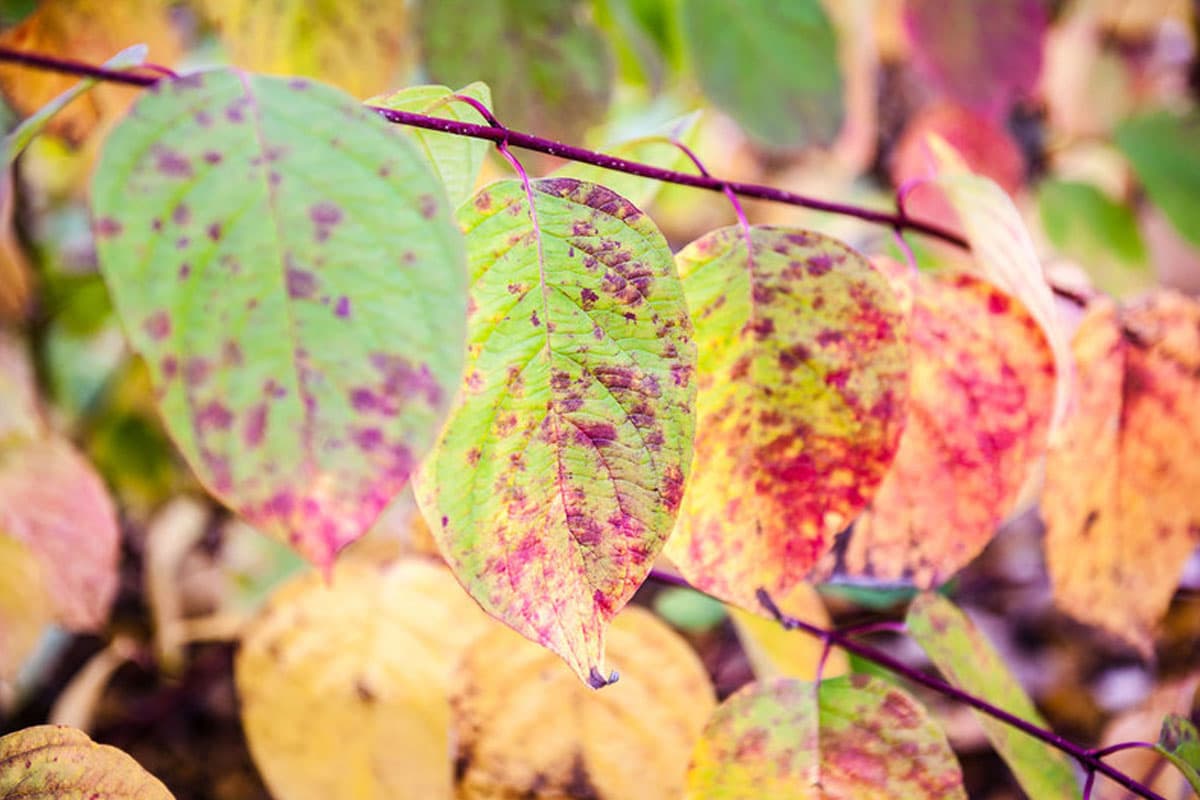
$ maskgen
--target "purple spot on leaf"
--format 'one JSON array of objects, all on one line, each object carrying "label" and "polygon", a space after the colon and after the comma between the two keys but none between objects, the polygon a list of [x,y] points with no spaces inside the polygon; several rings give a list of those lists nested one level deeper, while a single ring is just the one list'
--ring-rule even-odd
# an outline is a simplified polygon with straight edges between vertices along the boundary
[{"label": "purple spot on leaf", "polygon": [[316,278],[311,272],[295,268],[288,268],[286,272],[286,280],[289,297],[296,299],[310,298],[316,290]]},{"label": "purple spot on leaf", "polygon": [[156,168],[162,174],[169,177],[186,179],[193,177],[193,171],[190,162],[181,154],[168,148],[158,147],[156,158]]}]

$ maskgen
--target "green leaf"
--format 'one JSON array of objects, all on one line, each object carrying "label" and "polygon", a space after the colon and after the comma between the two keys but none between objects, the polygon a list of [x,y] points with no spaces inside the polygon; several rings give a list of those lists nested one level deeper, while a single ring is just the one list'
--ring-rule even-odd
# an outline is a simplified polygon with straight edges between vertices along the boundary
[{"label": "green leaf", "polygon": [[[999,654],[967,617],[947,599],[932,593],[924,593],[916,598],[910,606],[906,621],[909,632],[951,684],[1041,727],[1048,727]],[[1026,794],[1033,798],[1072,798],[1081,796],[1071,762],[1063,753],[992,717],[973,711],[989,740],[1013,772]]]},{"label": "green leaf", "polygon": [[509,127],[531,131],[568,142],[580,140],[588,127],[604,118],[612,90],[612,65],[605,40],[593,25],[587,21],[579,0],[499,0],[483,3],[472,0],[421,0],[417,25],[429,75],[439,82],[457,86],[482,78],[492,89],[497,117]]},{"label": "green leaf", "polygon": [[790,149],[831,143],[844,119],[843,84],[838,59],[836,33],[819,0],[682,0],[682,34],[693,68],[706,96],[717,106],[734,117],[750,136],[769,147]]},{"label": "green leaf", "polygon": [[604,682],[603,630],[646,577],[673,524],[690,462],[694,419],[695,350],[682,289],[668,245],[652,221],[624,199],[601,186],[558,177],[533,183],[537,225],[531,221],[530,203],[519,180],[494,183],[458,210],[467,239],[472,281],[466,375],[457,407],[415,483],[419,502],[444,555],[466,588],[488,612],[562,656],[580,677],[596,685]]},{"label": "green leaf", "polygon": [[0,738],[0,797],[28,800],[81,800],[103,797],[107,800],[170,800],[173,796],[161,782],[141,768],[133,758],[114,747],[95,744],[84,732],[65,726],[44,725],[24,729]]},{"label": "green leaf", "polygon": [[[433,169],[446,186],[451,202],[458,203],[472,195],[490,142],[483,140],[398,125],[398,130],[412,137],[421,148]],[[470,105],[452,97],[456,94],[472,97],[490,108],[492,102],[489,87],[481,82],[475,82],[457,91],[441,86],[412,86],[393,93],[368,99],[367,104],[391,109],[421,113],[448,119],[486,125],[488,121]]]},{"label": "green leaf", "polygon": [[918,798],[966,798],[960,768],[941,728],[916,701],[899,688],[864,674],[822,681],[818,689],[809,682],[785,678],[751,684],[728,698],[713,714],[692,755],[686,800],[807,800],[815,796],[834,798],[871,797]]},{"label": "green leaf", "polygon": [[[701,112],[694,112],[664,126],[657,134],[632,139],[605,149],[605,154],[670,170],[685,170],[692,164],[686,154],[672,140],[691,145]],[[571,162],[555,171],[553,177],[571,177],[582,181],[601,184],[627,199],[638,208],[644,208],[652,202],[664,185],[662,181],[610,170],[579,162]]]},{"label": "green leaf", "polygon": [[406,482],[440,426],[461,374],[466,282],[462,237],[454,226],[444,191],[413,144],[347,94],[306,80],[266,77],[225,69],[181,77],[145,92],[123,123],[110,136],[93,183],[93,213],[100,263],[128,337],[147,362],[168,430],[206,488],[256,526],[293,545],[317,565],[327,565],[342,547],[362,534]]},{"label": "green leaf", "polygon": [[670,624],[678,629],[693,633],[702,633],[712,629],[728,617],[727,610],[722,603],[700,592],[680,587],[668,587],[654,597],[654,611]]},{"label": "green leaf", "polygon": [[1129,160],[1151,199],[1165,214],[1179,233],[1193,244],[1200,245],[1200,111],[1181,116],[1165,111],[1157,111],[1128,119],[1119,124],[1114,134],[1116,143]]},{"label": "green leaf", "polygon": [[1155,749],[1168,759],[1176,766],[1196,792],[1200,795],[1200,733],[1193,722],[1186,717],[1171,713],[1163,721],[1159,739]]},{"label": "green leaf", "polygon": [[1149,271],[1146,247],[1139,230],[1136,217],[1129,207],[1110,198],[1094,185],[1080,182],[1060,180],[1046,180],[1039,185],[1037,200],[1042,227],[1055,248],[1084,267],[1103,288],[1114,292],[1145,287],[1154,280]]}]

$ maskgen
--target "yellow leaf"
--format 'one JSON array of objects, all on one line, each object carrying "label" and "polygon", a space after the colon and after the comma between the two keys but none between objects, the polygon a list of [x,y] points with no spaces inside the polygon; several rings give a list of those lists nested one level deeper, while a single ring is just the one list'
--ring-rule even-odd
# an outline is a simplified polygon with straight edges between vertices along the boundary
[{"label": "yellow leaf", "polygon": [[4,565],[0,573],[0,683],[14,680],[25,661],[35,648],[45,626],[53,621],[53,609],[46,592],[37,558],[21,541],[0,533],[0,564]]},{"label": "yellow leaf", "polygon": [[242,69],[272,74],[308,76],[330,83],[359,98],[379,92],[393,84],[412,49],[408,42],[406,4],[400,0],[338,2],[334,0],[283,0],[279,2],[261,2],[257,0],[201,0],[201,7],[217,26],[229,52],[231,62]]},{"label": "yellow leaf", "polygon": [[492,623],[467,596],[444,567],[415,558],[381,565],[350,558],[339,561],[328,584],[319,574],[309,572],[281,588],[248,629],[235,666],[243,723],[254,759],[277,800],[395,799],[432,800],[451,797],[448,683],[460,649]]},{"label": "yellow leaf", "polygon": [[[33,367],[24,341],[0,329],[0,444],[12,440],[28,440],[40,436],[43,431],[43,422],[38,408]],[[3,267],[0,263],[0,286],[4,283]]]},{"label": "yellow leaf", "polygon": [[1111,632],[1150,656],[1155,626],[1166,611],[1185,563],[1200,538],[1200,384],[1200,303],[1173,292],[1160,292],[1129,308],[1119,309],[1107,298],[1094,302],[1076,333],[1073,346],[1077,370],[1076,409],[1050,445],[1041,510],[1046,523],[1047,563],[1057,604],[1070,615]]},{"label": "yellow leaf", "polygon": [[598,690],[589,690],[557,656],[508,630],[499,628],[478,639],[465,653],[456,676],[452,697],[457,750],[455,769],[458,800],[481,800],[485,798],[590,798],[612,800],[679,797],[683,791],[689,754],[716,702],[706,672],[687,644],[650,613],[631,606],[614,620],[608,632],[608,654],[621,675],[619,682]]},{"label": "yellow leaf", "polygon": [[[740,641],[752,666],[756,678],[760,680],[781,676],[813,681],[824,648],[821,641],[800,631],[786,630],[776,621],[731,606],[730,611]],[[785,614],[824,628],[831,627],[831,619],[816,589],[809,583],[795,583],[787,594],[771,598]],[[849,665],[846,653],[833,647],[828,656],[821,674],[824,679],[848,673]]]},{"label": "yellow leaf", "polygon": [[84,732],[64,726],[43,725],[24,729],[0,738],[0,797],[28,800],[55,800],[85,798],[112,800],[172,800],[172,795],[161,782],[147,772],[129,755],[111,746],[95,744]]}]

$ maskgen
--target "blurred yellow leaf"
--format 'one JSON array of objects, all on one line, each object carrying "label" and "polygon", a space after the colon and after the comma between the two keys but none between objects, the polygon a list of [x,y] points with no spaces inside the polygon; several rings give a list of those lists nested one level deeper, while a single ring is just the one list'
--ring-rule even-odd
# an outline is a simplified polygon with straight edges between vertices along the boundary
[{"label": "blurred yellow leaf", "polygon": [[0,176],[0,320],[19,320],[25,317],[29,310],[32,281],[30,266],[13,227],[14,190],[11,170],[5,168]]},{"label": "blurred yellow leaf", "polygon": [[395,799],[434,800],[451,797],[448,685],[454,663],[463,647],[491,623],[444,567],[417,558],[381,564],[343,558],[328,581],[312,571],[281,587],[247,630],[235,667],[244,728],[256,763],[277,800]]},{"label": "blurred yellow leaf", "polygon": [[25,661],[37,644],[44,627],[53,621],[53,609],[45,589],[38,560],[31,550],[18,540],[0,532],[0,564],[4,565],[0,573],[0,683],[14,680]]},{"label": "blurred yellow leaf", "polygon": [[[38,407],[33,369],[25,343],[20,339],[4,330],[0,330],[0,444],[12,439],[18,440],[35,438],[41,433],[43,424]],[[4,281],[2,264],[0,264],[0,287]]]},{"label": "blurred yellow leaf", "polygon": [[[758,681],[781,676],[813,681],[824,648],[821,641],[800,631],[787,630],[776,621],[730,606],[730,611],[737,633]],[[795,583],[786,594],[772,597],[776,604],[785,614],[824,628],[831,628],[831,620],[819,594],[810,583]],[[847,673],[849,665],[846,653],[834,647],[830,652],[822,671],[822,678],[831,678]]]},{"label": "blurred yellow leaf", "polygon": [[593,798],[607,800],[678,797],[682,794],[689,754],[716,702],[706,673],[689,646],[652,614],[632,606],[615,618],[608,632],[608,655],[621,674],[619,682],[599,690],[588,689],[558,657],[509,630],[498,628],[479,638],[465,653],[456,676],[452,697],[456,746],[455,773],[459,800],[494,798]]}]

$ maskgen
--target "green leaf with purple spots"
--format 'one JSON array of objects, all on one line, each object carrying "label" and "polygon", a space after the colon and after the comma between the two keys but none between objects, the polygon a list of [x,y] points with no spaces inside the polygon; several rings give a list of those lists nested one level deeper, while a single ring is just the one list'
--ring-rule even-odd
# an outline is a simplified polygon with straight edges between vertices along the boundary
[{"label": "green leaf with purple spots", "polygon": [[[964,613],[948,600],[934,593],[925,593],[917,597],[910,606],[906,620],[908,631],[950,683],[1023,719],[1045,728],[1046,724],[1000,655]],[[1080,794],[1072,764],[1063,753],[992,717],[972,711],[989,740],[1013,772],[1025,793],[1032,798],[1078,798]]]},{"label": "green leaf with purple spots", "polygon": [[691,458],[694,412],[695,351],[683,292],[668,245],[651,220],[618,195],[601,186],[558,177],[533,183],[535,222],[520,181],[493,183],[458,210],[467,239],[472,284],[466,373],[458,405],[416,481],[418,499],[443,552],[461,582],[489,613],[562,656],[580,677],[597,686],[605,682],[603,631],[645,578],[673,525]]},{"label": "green leaf with purple spots", "polygon": [[442,187],[415,146],[347,94],[307,80],[264,77],[226,68],[162,82],[142,95],[128,117],[110,135],[93,183],[93,212],[100,264],[131,342],[148,364],[168,430],[206,488],[258,527],[291,544],[318,565],[328,565],[342,547],[360,536],[407,481],[441,425],[461,375],[467,284],[463,243]]},{"label": "green leaf with purple spots", "polygon": [[906,312],[888,278],[857,252],[829,237],[803,230],[755,226],[747,237],[738,226],[716,230],[684,248],[677,257],[699,345],[696,464],[667,553],[692,583],[726,601],[757,610],[756,589],[765,588],[773,597],[790,595],[830,548],[837,533],[861,512],[889,470],[905,423],[909,357]]},{"label": "green leaf with purple spots", "polygon": [[111,746],[95,744],[83,731],[65,726],[45,725],[23,729],[0,738],[0,797],[28,800],[88,800],[95,797],[110,800],[171,800],[173,796],[160,781],[146,771],[129,755]]},{"label": "green leaf with purple spots", "polygon": [[966,798],[960,768],[941,728],[914,699],[900,689],[881,680],[860,674],[823,681],[817,690],[813,683],[786,678],[750,684],[727,699],[713,714],[693,753],[688,775],[687,800],[808,800],[812,798],[905,798],[909,800]]},{"label": "green leaf with purple spots", "polygon": [[1161,754],[1170,760],[1183,775],[1196,793],[1200,796],[1200,735],[1195,724],[1189,718],[1176,714],[1169,714],[1163,721],[1159,739],[1155,747]]},{"label": "green leaf with purple spots", "polygon": [[[418,144],[434,170],[446,186],[451,202],[458,203],[472,195],[490,143],[484,140],[397,125],[396,131],[409,136]],[[473,98],[490,108],[492,104],[490,90],[485,83],[475,82],[457,91],[441,86],[428,85],[408,87],[388,95],[381,95],[365,100],[366,104],[390,109],[420,113],[452,120],[487,125],[487,120],[472,106],[453,97],[455,93]]]}]

